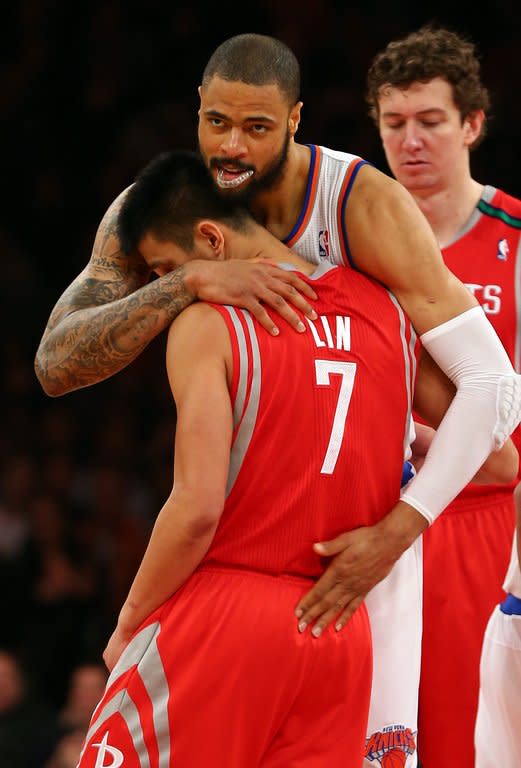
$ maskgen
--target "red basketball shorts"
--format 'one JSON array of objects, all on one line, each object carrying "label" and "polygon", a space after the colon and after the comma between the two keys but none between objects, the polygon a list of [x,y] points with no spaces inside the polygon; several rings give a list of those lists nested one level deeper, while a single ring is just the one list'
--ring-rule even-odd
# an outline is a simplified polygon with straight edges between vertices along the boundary
[{"label": "red basketball shorts", "polygon": [[78,768],[232,768],[358,768],[362,766],[371,684],[372,655],[369,623],[365,607],[361,607],[341,633],[330,628],[318,639],[298,632],[293,608],[311,585],[311,581],[290,577],[275,577],[243,570],[202,568],[138,630],[109,677],[104,697],[94,712]]}]

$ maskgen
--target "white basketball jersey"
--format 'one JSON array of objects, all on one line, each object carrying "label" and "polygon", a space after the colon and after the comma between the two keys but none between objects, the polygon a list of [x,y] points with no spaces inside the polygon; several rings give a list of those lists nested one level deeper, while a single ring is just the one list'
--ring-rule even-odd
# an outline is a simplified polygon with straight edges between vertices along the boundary
[{"label": "white basketball jersey", "polygon": [[309,262],[317,264],[327,261],[335,265],[350,265],[348,238],[344,222],[346,202],[359,169],[368,162],[357,156],[315,145],[309,145],[311,152],[311,159],[304,205],[296,224],[284,241],[288,246]]}]

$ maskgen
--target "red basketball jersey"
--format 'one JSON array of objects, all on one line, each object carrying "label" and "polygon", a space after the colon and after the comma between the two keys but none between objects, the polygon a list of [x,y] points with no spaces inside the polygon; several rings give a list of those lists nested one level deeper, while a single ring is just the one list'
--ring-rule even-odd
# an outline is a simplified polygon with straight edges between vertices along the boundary
[{"label": "red basketball jersey", "polygon": [[411,410],[411,398],[416,370],[416,336],[394,297],[382,285],[354,271],[327,265],[316,272],[311,282],[319,297],[315,307],[319,318],[302,335],[282,324],[280,336],[274,339],[244,310],[215,306],[227,323],[233,347],[233,372],[232,395],[235,422],[227,498],[222,518],[205,562],[241,566],[268,572],[315,576],[322,571],[320,560],[312,551],[313,542],[329,539],[347,530],[377,522],[397,502]]},{"label": "red basketball jersey", "polygon": [[[443,249],[444,260],[449,268],[469,289],[480,303],[502,342],[516,371],[521,372],[521,201],[487,185],[472,217],[466,227],[451,244]],[[510,494],[516,482],[509,485],[468,485],[453,504],[472,503],[476,497],[497,493]],[[519,428],[513,436],[516,446],[521,449]]]}]

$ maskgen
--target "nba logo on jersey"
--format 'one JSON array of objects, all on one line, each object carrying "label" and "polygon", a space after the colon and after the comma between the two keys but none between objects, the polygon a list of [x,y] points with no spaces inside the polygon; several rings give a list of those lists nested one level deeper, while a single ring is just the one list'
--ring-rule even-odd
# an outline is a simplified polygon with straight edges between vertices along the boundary
[{"label": "nba logo on jersey", "polygon": [[504,238],[498,241],[497,252],[497,258],[501,260],[506,261],[508,257],[509,252],[509,248],[508,241]]},{"label": "nba logo on jersey", "polygon": [[319,249],[319,256],[321,260],[329,259],[329,234],[328,230],[320,230],[318,239]]}]

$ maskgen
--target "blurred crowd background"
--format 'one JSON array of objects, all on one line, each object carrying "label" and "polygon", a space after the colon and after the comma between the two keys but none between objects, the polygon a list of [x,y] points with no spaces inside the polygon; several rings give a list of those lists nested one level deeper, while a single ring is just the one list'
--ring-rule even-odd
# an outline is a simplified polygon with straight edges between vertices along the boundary
[{"label": "blurred crowd background", "polygon": [[216,46],[232,34],[254,31],[278,36],[293,48],[302,65],[304,110],[298,139],[360,154],[387,172],[376,130],[368,117],[364,99],[366,70],[373,55],[389,41],[429,21],[440,22],[473,39],[481,54],[484,81],[493,94],[489,136],[474,158],[475,177],[521,197],[520,125],[521,103],[517,92],[520,3],[498,0],[483,14],[464,4],[383,3],[370,0],[356,5],[338,0],[258,0],[247,8],[235,3],[168,3],[164,0],[106,1],[27,0],[3,6],[4,66],[0,72],[0,125],[3,177],[0,235],[3,283],[1,352],[0,511],[0,583],[3,606],[0,627],[0,768],[75,768],[81,737],[107,677],[100,657],[147,541],[152,523],[170,489],[175,412],[164,373],[164,336],[159,337],[133,365],[106,382],[53,400],[43,394],[33,372],[33,357],[54,302],[88,261],[98,223],[111,201],[156,153],[173,147],[196,148],[197,88],[205,63]]}]

